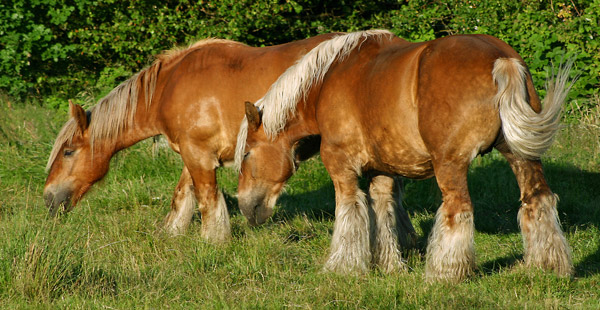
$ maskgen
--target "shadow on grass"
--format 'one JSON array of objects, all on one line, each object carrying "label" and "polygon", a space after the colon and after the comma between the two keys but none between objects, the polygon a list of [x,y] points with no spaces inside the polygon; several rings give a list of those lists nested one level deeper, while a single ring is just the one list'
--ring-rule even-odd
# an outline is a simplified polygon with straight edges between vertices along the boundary
[{"label": "shadow on grass", "polygon": [[317,190],[309,192],[293,195],[283,194],[279,199],[278,203],[281,207],[276,211],[273,217],[273,221],[286,221],[300,215],[305,216],[310,219],[318,221],[330,220],[334,220],[335,210],[335,191],[332,182],[327,182]]},{"label": "shadow on grass", "polygon": [[500,271],[505,269],[509,269],[513,267],[523,260],[523,254],[517,255],[509,255],[502,257],[497,258],[493,260],[485,262],[484,264],[480,265],[479,269],[482,274],[489,275],[499,273]]}]

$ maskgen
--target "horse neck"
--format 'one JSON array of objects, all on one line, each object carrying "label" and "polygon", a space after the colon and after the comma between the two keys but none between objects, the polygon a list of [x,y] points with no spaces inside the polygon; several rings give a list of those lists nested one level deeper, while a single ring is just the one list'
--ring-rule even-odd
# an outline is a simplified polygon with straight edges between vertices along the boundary
[{"label": "horse neck", "polygon": [[145,102],[140,98],[133,121],[130,125],[125,128],[116,142],[116,151],[132,146],[138,142],[159,134],[160,134],[158,127],[158,121],[156,115],[157,109],[151,104],[148,108]]},{"label": "horse neck", "polygon": [[[107,134],[95,141],[94,144],[101,148],[106,152],[113,154],[123,149],[130,147],[138,142],[153,136],[160,134],[157,124],[156,109],[152,104],[146,104],[143,94],[140,94],[134,115],[131,121],[126,118],[125,125],[119,130],[112,130],[112,134]],[[110,116],[103,119],[104,122],[110,122]]]},{"label": "horse neck", "polygon": [[311,136],[320,135],[320,133],[316,119],[315,108],[313,96],[309,96],[304,100],[298,103],[295,116],[288,121],[284,134],[291,145],[306,137]]}]

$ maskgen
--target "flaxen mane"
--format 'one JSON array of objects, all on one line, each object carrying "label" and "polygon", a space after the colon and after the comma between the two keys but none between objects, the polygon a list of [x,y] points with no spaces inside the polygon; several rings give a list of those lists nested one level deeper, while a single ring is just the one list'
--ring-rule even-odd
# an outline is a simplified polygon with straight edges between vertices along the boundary
[{"label": "flaxen mane", "polygon": [[[262,122],[265,133],[273,139],[285,126],[289,118],[294,115],[298,102],[310,91],[311,87],[320,82],[331,66],[336,60],[343,59],[369,37],[393,37],[392,33],[386,30],[371,30],[350,33],[338,36],[323,42],[306,54],[294,65],[285,71],[270,88],[263,98],[254,104],[263,111]],[[247,134],[248,120],[244,117],[238,133],[235,158],[235,167],[239,172],[243,158]]]},{"label": "flaxen mane", "polygon": [[[158,74],[162,66],[180,59],[189,52],[210,44],[242,44],[233,41],[218,39],[207,39],[196,42],[187,48],[175,48],[158,55],[152,65],[136,74],[115,88],[88,111],[89,119],[89,134],[92,153],[94,149],[94,141],[102,139],[116,139],[127,127],[131,126],[137,108],[140,91],[144,91],[145,105],[147,109],[152,102]],[[78,131],[76,121],[71,117],[62,128],[56,139],[46,167],[48,172],[62,147],[66,143],[70,144],[74,136]]]}]

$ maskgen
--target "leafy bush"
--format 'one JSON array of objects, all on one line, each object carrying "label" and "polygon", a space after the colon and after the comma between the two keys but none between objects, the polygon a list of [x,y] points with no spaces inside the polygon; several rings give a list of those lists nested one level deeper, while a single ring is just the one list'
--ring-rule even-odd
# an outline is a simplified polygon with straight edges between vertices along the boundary
[{"label": "leafy bush", "polygon": [[468,33],[481,33],[493,35],[505,41],[518,51],[528,65],[532,73],[537,89],[543,92],[545,80],[553,65],[556,66],[572,57],[576,57],[576,68],[572,75],[581,74],[570,95],[571,100],[578,98],[583,99],[588,104],[593,104],[592,95],[597,94],[600,84],[600,40],[599,36],[600,0],[560,2],[509,0],[468,1],[460,0],[437,1],[417,0],[408,2],[395,12],[390,13],[391,27],[399,36],[418,41],[434,39],[441,36]]},{"label": "leafy bush", "polygon": [[209,37],[227,38],[258,46],[282,43],[332,31],[351,31],[373,28],[386,28],[407,39],[415,41],[429,40],[448,35],[466,33],[485,33],[496,36],[512,45],[523,57],[530,67],[538,89],[542,89],[551,62],[558,63],[565,57],[577,55],[577,67],[583,71],[570,98],[581,98],[583,106],[596,93],[600,85],[600,45],[598,37],[600,14],[600,0],[586,0],[558,2],[510,0],[487,0],[477,1],[461,0],[361,1],[325,0],[233,0],[211,1],[171,0],[164,1],[108,0],[15,0],[11,3],[1,2],[0,7],[0,89],[16,99],[31,97],[45,98],[47,105],[60,106],[69,98],[85,93],[97,97],[149,63],[151,56],[176,45],[188,44],[198,39]]}]

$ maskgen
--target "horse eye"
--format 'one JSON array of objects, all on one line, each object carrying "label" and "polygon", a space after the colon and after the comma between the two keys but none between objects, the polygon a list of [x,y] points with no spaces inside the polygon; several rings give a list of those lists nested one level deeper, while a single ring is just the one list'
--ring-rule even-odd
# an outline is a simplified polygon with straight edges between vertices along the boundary
[{"label": "horse eye", "polygon": [[64,152],[64,156],[67,157],[73,155],[74,151],[75,150],[65,149]]},{"label": "horse eye", "polygon": [[246,152],[244,155],[244,159],[248,158],[247,157],[250,153],[251,152]]}]

